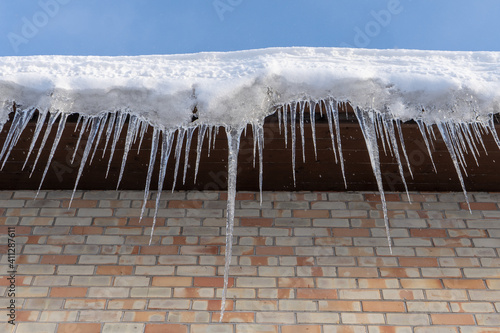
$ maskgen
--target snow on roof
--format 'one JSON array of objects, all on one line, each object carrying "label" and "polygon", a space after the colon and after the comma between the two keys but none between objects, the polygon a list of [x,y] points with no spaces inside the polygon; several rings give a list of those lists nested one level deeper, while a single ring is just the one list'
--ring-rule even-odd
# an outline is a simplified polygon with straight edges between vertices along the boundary
[{"label": "snow on roof", "polygon": [[339,101],[346,101],[365,110],[370,109],[391,113],[404,120],[422,117],[429,123],[452,117],[468,120],[500,111],[500,52],[457,52],[402,50],[378,50],[331,48],[272,48],[268,49],[221,53],[120,57],[54,56],[0,57],[0,102],[8,106],[0,117],[4,122],[10,105],[15,102],[24,108],[35,107],[61,111],[69,113],[96,114],[102,111],[128,110],[140,114],[150,122],[167,127],[189,125],[195,105],[198,112],[198,122],[215,125],[243,123],[262,118],[273,111],[273,106],[304,99],[318,100],[332,97]]}]

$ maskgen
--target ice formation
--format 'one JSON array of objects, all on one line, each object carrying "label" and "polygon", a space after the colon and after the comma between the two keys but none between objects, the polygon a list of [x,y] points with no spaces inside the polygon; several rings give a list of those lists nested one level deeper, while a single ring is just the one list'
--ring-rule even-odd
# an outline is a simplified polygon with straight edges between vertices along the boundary
[{"label": "ice formation", "polygon": [[[224,286],[222,296],[221,319],[223,314],[232,248],[238,153],[241,133],[251,123],[254,140],[254,158],[258,150],[260,189],[262,184],[264,137],[263,125],[265,117],[278,111],[280,128],[286,137],[291,136],[292,168],[294,183],[298,124],[303,148],[306,109],[326,113],[335,157],[344,172],[343,159],[339,128],[339,106],[347,102],[354,109],[364,137],[381,196],[389,247],[391,242],[379,160],[380,142],[385,152],[394,155],[399,165],[399,171],[404,181],[404,162],[410,169],[401,128],[402,121],[413,120],[417,123],[431,157],[432,145],[437,129],[446,144],[466,196],[462,173],[466,171],[464,155],[470,152],[474,157],[484,148],[482,136],[491,134],[500,148],[500,141],[494,128],[493,115],[500,113],[500,52],[454,52],[403,50],[377,50],[322,48],[274,48],[270,49],[223,53],[205,53],[186,55],[125,57],[78,57],[58,56],[0,57],[0,125],[4,125],[13,111],[12,123],[0,154],[2,167],[30,120],[37,113],[37,121],[26,162],[39,141],[39,149],[34,161],[36,166],[51,131],[56,131],[40,187],[64,130],[68,114],[78,113],[80,133],[76,150],[84,133],[88,132],[75,189],[85,166],[91,163],[98,143],[103,140],[111,149],[110,164],[119,137],[128,120],[124,152],[117,187],[122,179],[128,155],[134,143],[140,148],[147,127],[153,126],[152,145],[141,216],[144,212],[158,149],[160,149],[160,171],[156,201],[159,201],[170,156],[174,158],[174,187],[177,180],[183,146],[185,151],[183,182],[186,178],[189,151],[194,144],[197,151],[195,174],[197,174],[203,141],[208,138],[209,146],[220,128],[225,128],[228,144],[228,192]],[[311,114],[313,143],[316,150],[315,121]],[[198,131],[198,142],[192,142],[194,131]],[[47,126],[42,136],[43,124]],[[152,234],[156,217],[155,210]]]}]

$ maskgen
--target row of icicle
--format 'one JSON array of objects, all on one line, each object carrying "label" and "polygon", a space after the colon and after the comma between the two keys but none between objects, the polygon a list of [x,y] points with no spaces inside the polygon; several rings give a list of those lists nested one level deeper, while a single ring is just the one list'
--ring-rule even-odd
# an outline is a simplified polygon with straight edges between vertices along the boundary
[{"label": "row of icicle", "polygon": [[[189,126],[169,128],[151,125],[147,120],[131,112],[117,112],[104,112],[97,115],[79,115],[75,129],[80,131],[72,159],[74,160],[84,132],[88,133],[73,192],[72,200],[85,165],[92,163],[100,141],[104,140],[103,158],[109,144],[110,152],[106,177],[108,175],[116,147],[126,122],[128,121],[124,150],[117,186],[118,188],[122,179],[128,155],[133,145],[137,143],[137,153],[140,149],[144,136],[149,127],[153,127],[151,149],[141,214],[141,220],[144,215],[150,191],[150,185],[158,151],[160,145],[160,168],[158,180],[158,190],[150,238],[151,245],[163,185],[170,156],[173,151],[175,157],[173,191],[177,180],[182,153],[184,150],[184,167],[181,182],[185,183],[192,141],[196,128],[198,132],[196,147],[195,182],[198,171],[201,153],[205,137],[208,137],[208,155],[220,128],[224,126],[228,142],[228,190],[224,282],[220,320],[223,318],[227,293],[229,270],[232,253],[238,155],[241,135],[246,129],[247,123],[236,126],[225,126],[210,125],[194,122]],[[388,244],[392,254],[389,222],[380,166],[379,142],[381,142],[385,155],[389,153],[396,158],[400,175],[410,200],[406,183],[400,148],[410,174],[413,178],[410,164],[406,150],[401,125],[401,120],[388,113],[383,113],[372,110],[364,110],[355,107],[354,110],[363,134],[380,194]],[[296,181],[295,172],[297,134],[296,125],[298,121],[302,147],[302,159],[305,163],[305,113],[309,111],[315,157],[317,159],[315,120],[315,110],[326,114],[331,138],[335,161],[340,163],[345,185],[347,189],[340,135],[339,108],[346,108],[348,104],[330,98],[319,101],[305,101],[293,102],[276,108],[280,132],[284,130],[285,146],[288,142],[288,130],[291,136],[292,169],[294,185]],[[54,126],[56,133],[42,177],[38,191],[40,190],[59,142],[64,131],[68,115],[62,111],[54,112],[30,108],[25,110],[16,110],[0,155],[0,161],[2,169],[30,120],[38,113],[35,129],[23,168],[25,167],[42,132],[43,125],[47,124],[32,167],[32,174]],[[465,195],[467,203],[469,203],[463,179],[462,172],[466,173],[466,163],[464,155],[470,152],[476,161],[481,147],[487,154],[482,136],[491,133],[500,149],[500,141],[495,130],[492,116],[488,122],[473,122],[463,123],[450,120],[437,123],[437,128],[449,152]],[[258,149],[259,173],[259,187],[262,195],[263,156],[264,140],[263,119],[251,123],[254,146],[254,167]],[[435,172],[437,170],[432,159],[433,140],[436,140],[435,127],[419,119],[415,119],[429,153]]]}]

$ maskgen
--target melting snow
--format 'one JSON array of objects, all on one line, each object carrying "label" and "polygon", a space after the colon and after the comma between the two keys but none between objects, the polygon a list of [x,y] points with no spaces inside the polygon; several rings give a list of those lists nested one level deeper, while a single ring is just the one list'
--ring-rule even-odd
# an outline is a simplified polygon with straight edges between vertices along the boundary
[{"label": "melting snow", "polygon": [[[197,152],[195,175],[198,171],[201,148],[206,136],[210,144],[221,126],[225,129],[229,147],[225,279],[222,299],[221,318],[223,314],[232,249],[238,153],[241,134],[248,124],[252,125],[255,151],[259,151],[259,184],[262,189],[262,151],[264,147],[263,123],[266,116],[277,112],[285,137],[292,136],[292,168],[294,183],[297,133],[295,125],[298,121],[303,148],[305,109],[326,111],[335,157],[344,172],[338,113],[340,104],[347,103],[353,107],[364,136],[381,196],[389,246],[391,242],[379,160],[379,143],[396,157],[403,182],[403,161],[410,168],[400,123],[411,119],[417,123],[430,155],[436,128],[444,140],[467,198],[462,175],[466,170],[464,155],[470,152],[475,159],[483,145],[482,136],[491,133],[500,148],[500,141],[494,128],[493,115],[500,112],[500,52],[455,52],[400,50],[378,50],[319,48],[275,48],[269,49],[222,53],[205,53],[185,55],[122,57],[78,57],[58,56],[0,57],[0,126],[5,124],[11,112],[16,111],[0,155],[2,167],[26,126],[37,110],[39,114],[26,162],[41,135],[38,153],[34,162],[35,166],[54,126],[56,134],[41,182],[41,186],[62,134],[69,114],[78,113],[80,132],[77,147],[84,132],[89,132],[75,186],[75,190],[84,167],[92,162],[99,142],[104,139],[111,150],[110,164],[119,137],[128,118],[125,147],[117,187],[121,181],[127,158],[133,143],[139,141],[139,149],[148,126],[153,126],[152,144],[141,218],[144,212],[158,149],[161,153],[157,203],[160,199],[164,178],[171,155],[175,158],[174,174],[177,181],[183,143],[187,153],[195,144]],[[185,181],[189,154],[185,154],[183,180]],[[313,144],[316,149],[315,123],[312,115]],[[199,133],[197,143],[191,143],[195,129]],[[42,136],[42,128],[46,122],[47,127]]]}]

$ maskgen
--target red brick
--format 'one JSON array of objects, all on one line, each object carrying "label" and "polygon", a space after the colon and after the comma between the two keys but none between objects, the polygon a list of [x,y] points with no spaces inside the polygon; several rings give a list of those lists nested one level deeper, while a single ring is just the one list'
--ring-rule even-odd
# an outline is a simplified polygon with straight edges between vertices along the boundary
[{"label": "red brick", "polygon": [[[385,193],[385,198],[387,202],[392,201],[401,201],[400,195],[398,194]],[[379,194],[370,194],[366,193],[368,194],[364,194],[366,201],[375,201],[380,202],[381,200],[381,198]]]},{"label": "red brick", "polygon": [[485,285],[483,281],[484,280],[474,279],[444,279],[443,281],[445,288],[452,289],[486,289]]},{"label": "red brick", "polygon": [[95,323],[59,323],[57,333],[97,333],[101,332],[101,324]]},{"label": "red brick", "polygon": [[192,286],[192,277],[170,277],[154,276],[152,282],[152,286],[173,287],[183,287]]},{"label": "red brick", "polygon": [[337,299],[338,297],[337,290],[321,289],[297,289],[297,298],[300,299]]},{"label": "red brick", "polygon": [[71,234],[76,235],[87,235],[102,234],[104,230],[104,228],[103,227],[89,226],[74,226],[71,231]]},{"label": "red brick", "polygon": [[184,208],[188,209],[189,208],[198,209],[202,208],[203,204],[203,201],[193,200],[183,200],[181,201],[173,200],[168,202],[168,208]]},{"label": "red brick", "polygon": [[416,258],[400,257],[399,260],[399,265],[403,267],[437,267],[439,266],[437,258]]},{"label": "red brick", "polygon": [[146,324],[146,326],[145,333],[167,333],[165,332],[172,333],[187,333],[188,331],[188,326],[184,325],[174,324]]},{"label": "red brick", "polygon": [[382,267],[384,268],[380,268],[381,276],[384,277],[397,277],[401,278],[408,277],[413,277],[416,275],[420,275],[420,274],[416,268],[400,268]]},{"label": "red brick", "polygon": [[[475,202],[471,202],[470,205],[470,209],[472,210],[497,210],[498,208],[499,207],[495,204],[497,203],[489,202],[482,202],[484,203],[479,202],[473,203]],[[466,210],[468,210],[469,208],[468,204],[465,202],[461,202],[460,205],[461,209]]]},{"label": "red brick", "polygon": [[88,288],[82,287],[52,287],[50,293],[50,297],[66,297],[64,298],[73,297],[85,297]]},{"label": "red brick", "polygon": [[[222,288],[224,283],[224,279],[221,277],[194,277],[194,281],[193,285],[196,287],[215,287]],[[229,278],[228,285],[228,287],[233,287],[234,285],[234,278]]]},{"label": "red brick", "polygon": [[[253,193],[237,193],[236,196],[236,200],[256,200],[255,198],[255,194]],[[220,200],[224,201],[227,200],[227,192],[221,192],[219,201]]]},{"label": "red brick", "polygon": [[96,274],[99,275],[132,275],[132,272],[134,267],[132,266],[127,266],[115,265],[113,266],[97,266]]},{"label": "red brick", "polygon": [[274,219],[266,218],[240,218],[240,226],[246,226],[271,227],[273,224]]},{"label": "red brick", "polygon": [[424,237],[428,238],[437,237],[447,237],[447,234],[445,229],[410,229],[410,233],[411,237]]},{"label": "red brick", "polygon": [[443,288],[441,280],[437,279],[403,279],[400,281],[403,288],[408,289],[441,289]]},{"label": "red brick", "polygon": [[474,316],[470,314],[431,314],[431,317],[433,325],[475,325]]}]

